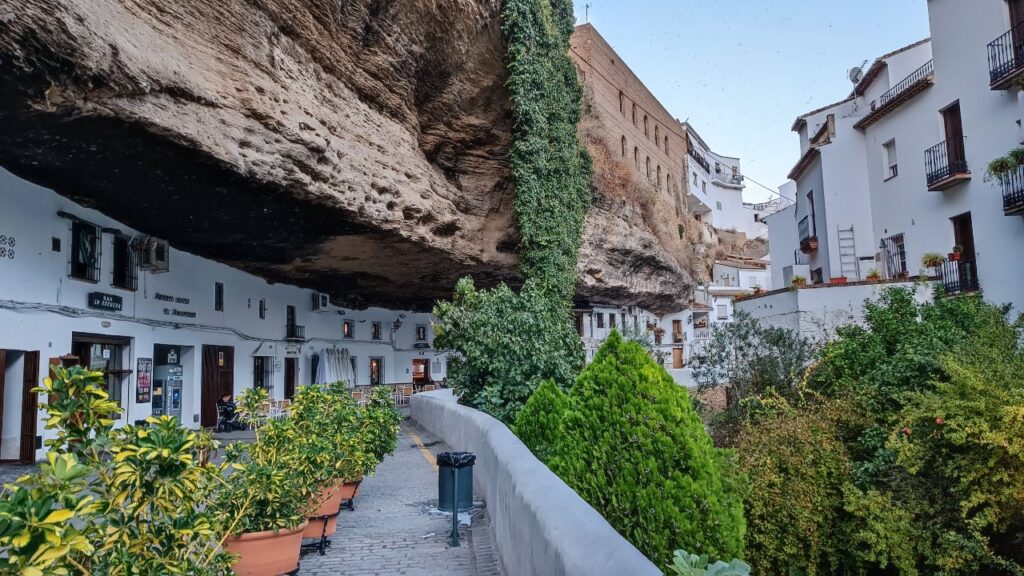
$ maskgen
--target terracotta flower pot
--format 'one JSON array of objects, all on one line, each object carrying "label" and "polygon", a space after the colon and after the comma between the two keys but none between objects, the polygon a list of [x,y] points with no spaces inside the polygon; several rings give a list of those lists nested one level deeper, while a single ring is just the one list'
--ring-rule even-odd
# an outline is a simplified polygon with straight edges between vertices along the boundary
[{"label": "terracotta flower pot", "polygon": [[341,495],[342,500],[347,500],[354,499],[358,494],[358,490],[361,480],[356,480],[354,481],[346,481],[342,486],[339,492]]},{"label": "terracotta flower pot", "polygon": [[238,562],[233,566],[233,572],[239,576],[275,576],[296,570],[299,564],[300,548],[303,531],[309,523],[305,522],[291,531],[266,531],[251,533],[244,533],[239,536],[226,538],[224,548],[229,552],[239,556]]},{"label": "terracotta flower pot", "polygon": [[[340,483],[322,489],[319,499],[319,504],[314,517],[310,517],[308,525],[303,532],[302,538],[318,538],[335,534],[337,525],[338,515],[343,497]],[[324,521],[319,517],[334,515],[327,519],[326,531],[324,527]]]}]

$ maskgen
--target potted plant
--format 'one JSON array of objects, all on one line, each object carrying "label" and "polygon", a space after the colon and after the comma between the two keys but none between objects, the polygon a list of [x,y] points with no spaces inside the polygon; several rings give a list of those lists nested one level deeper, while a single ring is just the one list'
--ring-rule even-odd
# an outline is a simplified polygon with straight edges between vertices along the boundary
[{"label": "potted plant", "polygon": [[830,279],[830,283],[833,284],[847,284],[848,280],[846,276],[842,276],[838,277],[833,277]]},{"label": "potted plant", "polygon": [[805,277],[801,275],[794,275],[791,279],[791,283],[794,287],[801,288],[805,286],[807,281]]},{"label": "potted plant", "polygon": [[880,271],[876,268],[871,268],[866,275],[867,281],[874,283],[881,280],[881,275]]},{"label": "potted plant", "polygon": [[268,395],[264,389],[248,389],[239,399],[239,412],[243,419],[254,426],[256,437],[253,443],[233,443],[226,448],[226,460],[234,470],[226,479],[213,508],[229,521],[228,534],[223,543],[225,550],[239,557],[234,569],[236,574],[251,576],[270,576],[295,571],[298,567],[302,534],[307,525],[305,510],[316,489],[312,480],[294,473],[302,467],[303,455],[294,448],[298,437],[291,418],[263,421],[259,416]]},{"label": "potted plant", "polygon": [[930,268],[934,271],[933,277],[938,275],[940,269],[945,261],[945,259],[940,253],[925,253],[922,257],[921,263],[924,268]]},{"label": "potted plant", "polygon": [[649,324],[648,327],[652,332],[654,336],[655,344],[661,346],[663,337],[665,333],[665,329],[658,325],[653,324]]},{"label": "potted plant", "polygon": [[955,245],[952,250],[948,257],[950,261],[960,261],[963,250],[963,246],[959,245]]},{"label": "potted plant", "polygon": [[1002,183],[1009,174],[1019,166],[1019,162],[1015,159],[1008,156],[1004,156],[993,159],[988,163],[986,174],[986,180],[994,179]]},{"label": "potted plant", "polygon": [[358,494],[358,490],[364,475],[370,475],[386,455],[393,452],[397,444],[397,436],[402,416],[395,405],[392,396],[386,388],[377,388],[366,405],[359,410],[357,421],[358,430],[357,435],[364,452],[361,468],[354,477],[348,477],[342,487],[343,497],[348,499],[348,508],[353,509],[353,500]]}]

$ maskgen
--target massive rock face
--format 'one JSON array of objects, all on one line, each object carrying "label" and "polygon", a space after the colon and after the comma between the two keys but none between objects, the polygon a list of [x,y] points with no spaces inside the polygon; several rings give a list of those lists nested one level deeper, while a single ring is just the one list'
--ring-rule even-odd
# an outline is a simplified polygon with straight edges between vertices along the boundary
[{"label": "massive rock face", "polygon": [[[332,293],[340,304],[428,308],[434,299],[449,296],[457,278],[470,273],[481,284],[517,282],[511,177],[507,161],[511,116],[505,80],[498,0],[0,0],[0,166],[188,250],[278,281],[291,282]],[[608,250],[585,250],[580,272],[605,277],[601,283],[585,282],[587,297],[632,304],[631,274],[643,250],[623,262],[612,245]],[[645,302],[656,306],[677,299],[678,286],[660,286],[657,277],[645,279]],[[587,220],[590,227],[623,229],[623,220],[612,211],[600,211]]]}]

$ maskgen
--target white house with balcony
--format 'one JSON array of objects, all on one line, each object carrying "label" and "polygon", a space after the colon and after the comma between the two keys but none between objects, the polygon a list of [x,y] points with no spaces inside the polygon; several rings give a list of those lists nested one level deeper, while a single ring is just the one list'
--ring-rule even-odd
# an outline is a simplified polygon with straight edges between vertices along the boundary
[{"label": "white house with balcony", "polygon": [[692,125],[684,124],[688,140],[688,154],[686,160],[686,171],[688,183],[686,199],[688,210],[703,222],[709,223],[716,229],[740,232],[748,238],[767,238],[767,227],[761,219],[772,207],[767,203],[762,204],[744,203],[743,196],[745,185],[739,158],[722,155],[712,151]]}]

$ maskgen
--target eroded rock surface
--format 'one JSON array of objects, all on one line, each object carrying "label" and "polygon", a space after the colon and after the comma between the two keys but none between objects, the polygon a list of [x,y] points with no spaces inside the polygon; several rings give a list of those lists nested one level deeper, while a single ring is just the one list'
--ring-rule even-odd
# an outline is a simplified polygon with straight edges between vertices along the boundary
[{"label": "eroded rock surface", "polygon": [[[0,166],[188,250],[278,281],[286,281],[332,293],[340,304],[428,308],[436,298],[449,296],[457,278],[471,273],[481,285],[516,281],[516,236],[512,213],[513,190],[507,158],[511,122],[499,19],[500,0],[15,0],[0,0]],[[584,296],[611,302],[663,304],[678,297],[680,274],[667,270],[656,237],[630,234],[630,220],[604,206],[588,218],[588,237],[606,238],[605,250],[588,241],[580,268]]]}]

